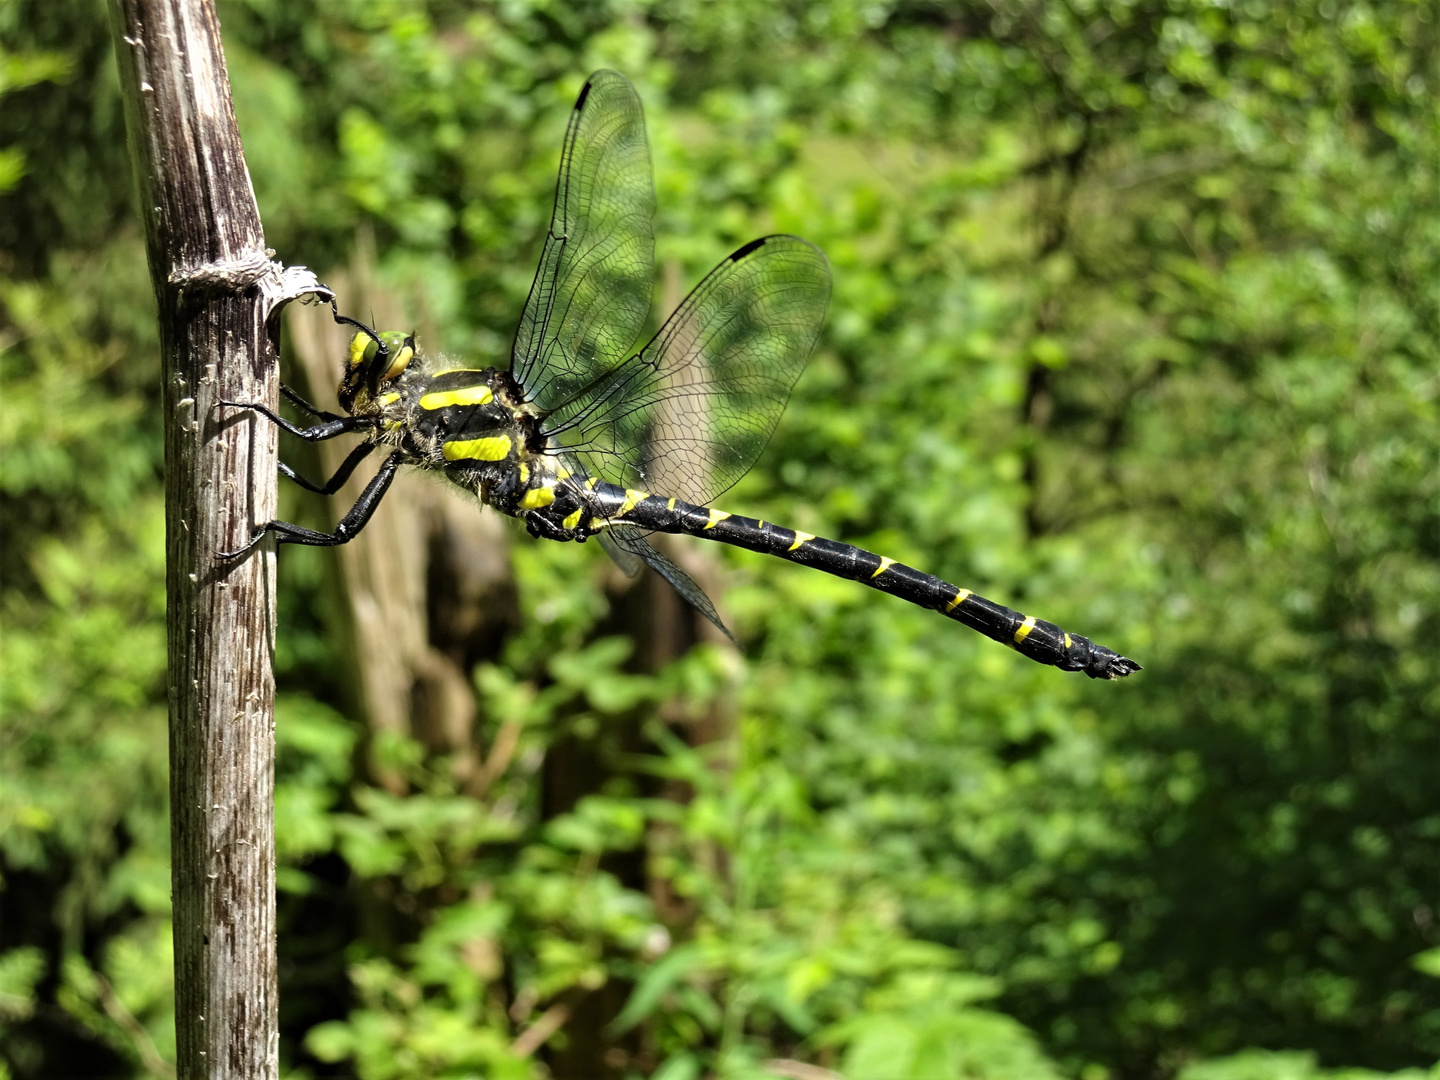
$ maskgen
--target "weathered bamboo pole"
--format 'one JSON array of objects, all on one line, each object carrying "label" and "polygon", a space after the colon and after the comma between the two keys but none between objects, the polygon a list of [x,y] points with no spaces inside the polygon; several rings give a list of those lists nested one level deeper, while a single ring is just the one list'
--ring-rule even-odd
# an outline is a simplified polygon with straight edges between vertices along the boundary
[{"label": "weathered bamboo pole", "polygon": [[276,429],[246,413],[217,414],[218,400],[277,402],[277,310],[292,297],[321,290],[304,270],[284,270],[269,258],[235,120],[213,0],[109,0],[160,331],[165,432],[172,868],[178,1072],[182,1080],[261,1080],[277,1076],[277,1029],[273,809],[273,707],[274,553],[268,544],[234,564],[218,561],[215,553],[243,546],[256,526],[276,516]]}]

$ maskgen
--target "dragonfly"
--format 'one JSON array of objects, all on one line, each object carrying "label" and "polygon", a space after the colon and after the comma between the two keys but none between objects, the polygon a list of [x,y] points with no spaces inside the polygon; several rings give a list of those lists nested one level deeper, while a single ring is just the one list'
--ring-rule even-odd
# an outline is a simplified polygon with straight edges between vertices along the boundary
[{"label": "dragonfly", "polygon": [[364,436],[326,483],[313,483],[282,462],[279,472],[309,491],[333,496],[371,452],[389,450],[372,480],[330,533],[279,520],[268,522],[227,559],[241,556],[270,534],[280,543],[331,547],[347,543],[364,528],[402,466],[436,470],[495,510],[520,519],[537,539],[584,542],[594,535],[629,575],[649,565],[728,637],[729,633],[706,592],[649,541],[655,533],[684,534],[760,552],[849,579],[947,616],[1041,663],[1099,678],[1121,679],[1141,665],[1086,638],[854,545],[718,509],[711,504],[749,470],[768,443],[821,331],[832,291],[829,264],[819,248],[794,235],[768,235],[741,246],[707,274],[645,345],[632,353],[651,311],[656,199],[643,108],[635,88],[619,73],[602,69],[584,83],[566,128],[550,226],[506,367],[480,367],[422,354],[413,334],[375,329],[332,308],[336,322],[354,327],[337,395],[344,414],[321,411],[286,386],[283,395],[318,422],[301,427],[260,403],[220,402],[224,406],[255,411],[297,437],[316,442],[355,432]]}]

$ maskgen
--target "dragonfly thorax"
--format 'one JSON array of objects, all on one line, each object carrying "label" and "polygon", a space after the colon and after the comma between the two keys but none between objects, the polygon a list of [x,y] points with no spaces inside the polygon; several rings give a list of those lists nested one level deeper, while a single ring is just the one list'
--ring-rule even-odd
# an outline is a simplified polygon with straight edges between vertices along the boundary
[{"label": "dragonfly thorax", "polygon": [[550,507],[555,501],[560,483],[570,479],[572,473],[550,452],[535,409],[526,404],[509,373],[493,368],[455,368],[437,360],[421,359],[392,381],[383,383],[378,394],[359,401],[381,420],[375,440],[397,445],[411,463],[443,472],[447,478],[505,514],[521,516]]},{"label": "dragonfly thorax", "polygon": [[520,392],[507,372],[488,369],[440,371],[430,375],[413,395],[406,437],[420,447],[432,467],[440,468],[451,481],[478,494],[482,501],[504,514],[522,518],[533,533],[557,540],[583,540],[588,533],[579,511],[589,505],[588,489],[549,445],[540,428],[541,421],[533,407],[520,400]]}]

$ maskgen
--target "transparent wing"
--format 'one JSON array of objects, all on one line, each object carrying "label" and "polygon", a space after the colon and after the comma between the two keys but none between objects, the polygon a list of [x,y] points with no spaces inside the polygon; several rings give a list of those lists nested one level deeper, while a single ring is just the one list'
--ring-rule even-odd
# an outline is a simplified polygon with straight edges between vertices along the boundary
[{"label": "transparent wing", "polygon": [[651,545],[639,529],[623,525],[610,527],[600,534],[610,555],[631,577],[635,574],[626,567],[632,564],[638,569],[638,560],[643,560],[672,585],[681,596],[725,634],[733,643],[734,637],[724,624],[710,599],[693,579]]},{"label": "transparent wing", "polygon": [[654,188],[642,104],[632,85],[616,71],[599,71],[590,77],[578,98],[565,135],[552,219],[536,275],[515,337],[510,371],[529,400],[545,410],[563,402],[620,364],[642,329],[650,310],[654,271],[653,244]]},{"label": "transparent wing", "polygon": [[644,564],[641,558],[628,548],[612,537],[613,527],[598,534],[601,545],[613,562],[624,572],[627,577],[634,578],[639,574]]},{"label": "transparent wing", "polygon": [[763,451],[821,330],[830,294],[829,264],[818,248],[797,237],[776,234],[743,246],[708,274],[641,351],[545,419],[544,433],[587,473],[619,485],[672,495],[691,503],[706,504],[739,480]]}]

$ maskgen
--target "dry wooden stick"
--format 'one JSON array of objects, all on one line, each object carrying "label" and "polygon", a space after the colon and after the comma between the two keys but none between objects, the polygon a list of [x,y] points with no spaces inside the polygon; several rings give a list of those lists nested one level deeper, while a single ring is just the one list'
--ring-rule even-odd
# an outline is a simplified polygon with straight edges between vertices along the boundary
[{"label": "dry wooden stick", "polygon": [[213,0],[109,0],[160,332],[165,432],[172,871],[179,1077],[263,1080],[277,1076],[276,965],[274,917],[273,706],[274,555],[267,545],[234,564],[216,560],[216,552],[239,548],[276,510],[276,429],[248,414],[223,416],[214,409],[219,400],[277,402],[276,353],[279,308],[298,294],[325,292],[305,270],[280,268],[267,250],[235,120]]}]

